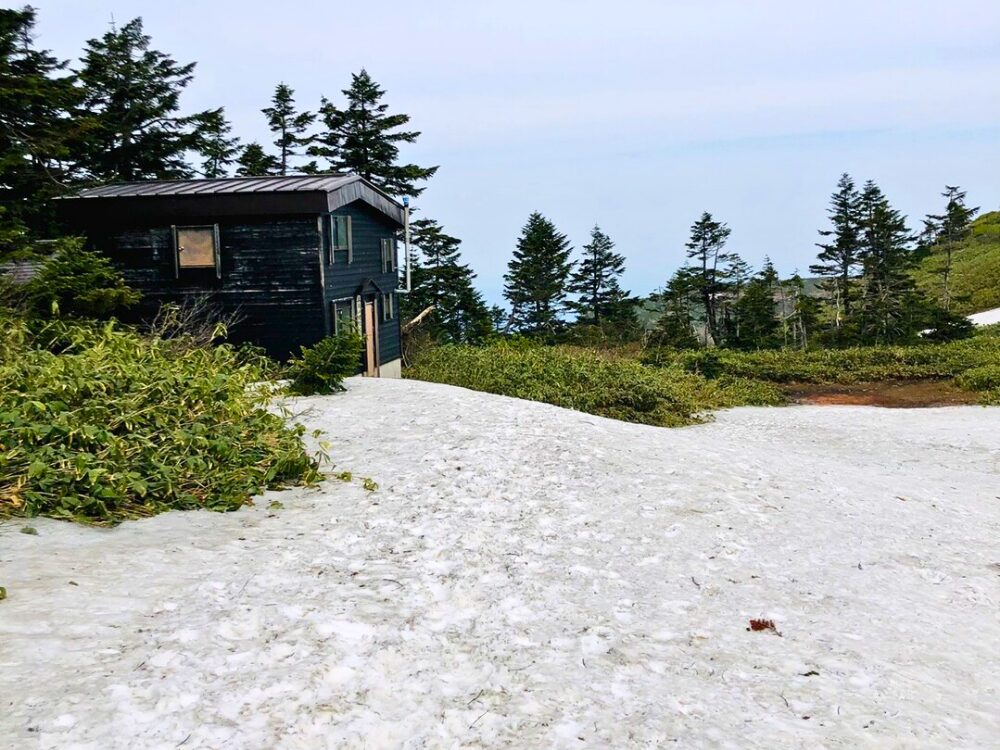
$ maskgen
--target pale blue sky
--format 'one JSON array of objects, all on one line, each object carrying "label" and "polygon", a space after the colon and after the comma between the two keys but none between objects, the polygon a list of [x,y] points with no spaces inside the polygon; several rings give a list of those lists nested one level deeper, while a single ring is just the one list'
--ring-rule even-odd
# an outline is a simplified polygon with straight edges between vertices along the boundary
[{"label": "pale blue sky", "polygon": [[37,0],[40,44],[74,58],[85,39],[103,34],[112,15],[119,23],[141,14],[156,46],[182,62],[197,61],[196,78],[182,101],[191,110],[221,105],[245,139],[268,138],[261,112],[278,81],[294,86],[299,104],[313,109],[322,94],[335,98],[363,65],[386,90],[391,109],[409,113],[423,137],[403,154],[421,164],[442,166],[416,205],[464,241],[463,250],[490,301],[501,301],[502,275],[520,229],[532,209],[548,215],[579,249],[597,221],[628,258],[627,287],[644,294],[656,289],[683,260],[688,226],[706,209],[733,229],[730,246],[756,265],[769,254],[783,273],[807,270],[830,193],[841,171],[876,180],[918,228],[923,214],[938,208],[943,184],[962,184],[974,204],[1000,209],[1000,3],[995,0],[786,0],[507,1],[500,3],[445,1],[363,3],[241,0]]}]

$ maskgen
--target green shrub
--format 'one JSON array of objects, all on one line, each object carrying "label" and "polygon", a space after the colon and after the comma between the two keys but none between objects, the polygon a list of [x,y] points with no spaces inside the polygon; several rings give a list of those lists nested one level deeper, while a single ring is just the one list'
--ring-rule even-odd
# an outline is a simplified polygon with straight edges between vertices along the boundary
[{"label": "green shrub", "polygon": [[630,422],[669,426],[688,424],[703,420],[703,413],[710,409],[745,404],[774,404],[782,402],[781,396],[772,386],[728,378],[710,382],[699,376],[676,369],[658,369],[645,366],[634,360],[581,349],[500,342],[484,347],[444,346],[425,353],[418,363],[406,372],[406,377],[449,384],[482,391],[542,402]]},{"label": "green shrub", "polygon": [[[1000,363],[1000,338],[987,333],[979,333],[971,338],[940,344],[926,343],[909,346],[869,347],[810,350],[783,350],[744,352],[722,349],[712,350],[713,357],[709,374],[747,378],[779,383],[836,383],[843,384],[892,380],[950,379],[972,368]],[[704,371],[707,353],[652,349],[644,353],[642,361],[664,368],[678,367],[691,371]]]},{"label": "green shrub", "polygon": [[968,390],[980,392],[994,390],[1000,390],[1000,363],[996,364],[988,365],[973,368],[963,373],[956,378],[956,382],[962,387]]},{"label": "green shrub", "polygon": [[132,306],[141,296],[126,285],[122,276],[106,257],[84,250],[81,238],[64,238],[58,241],[54,254],[45,262],[35,277],[25,285],[25,295],[34,314],[43,317],[106,317],[122,307]]},{"label": "green shrub", "polygon": [[268,410],[268,392],[252,386],[261,380],[260,369],[240,359],[231,347],[190,347],[184,341],[144,337],[110,323],[99,325],[58,321],[36,326],[9,318],[0,320],[0,516],[50,516],[106,525],[171,509],[234,510],[264,489],[317,480],[317,463],[302,446],[303,427],[289,427],[283,417]]},{"label": "green shrub", "polygon": [[343,379],[357,373],[359,369],[362,341],[360,335],[352,330],[323,339],[312,347],[302,347],[300,356],[291,359],[286,372],[290,380],[289,392],[298,395],[329,394],[343,389]]}]

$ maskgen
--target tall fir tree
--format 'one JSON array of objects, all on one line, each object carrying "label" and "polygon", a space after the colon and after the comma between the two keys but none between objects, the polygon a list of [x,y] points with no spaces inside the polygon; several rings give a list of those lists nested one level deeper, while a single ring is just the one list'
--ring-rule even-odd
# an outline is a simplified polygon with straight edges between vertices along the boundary
[{"label": "tall fir tree", "polygon": [[424,327],[434,340],[444,343],[479,343],[493,332],[490,313],[480,293],[474,287],[475,274],[468,265],[461,263],[459,247],[462,241],[445,233],[436,220],[420,219],[412,223],[412,249],[411,270],[413,285],[412,292],[403,298],[402,316],[411,318],[432,304],[435,310]]},{"label": "tall fir tree", "polygon": [[139,17],[119,28],[114,28],[101,37],[87,41],[79,77],[84,95],[84,133],[74,148],[82,168],[91,179],[99,182],[188,177],[193,172],[186,159],[188,151],[197,150],[202,124],[210,113],[202,112],[185,116],[179,114],[180,95],[192,80],[195,63],[179,64],[165,53],[152,49]]},{"label": "tall fir tree", "polygon": [[891,205],[879,187],[870,179],[863,187],[860,204],[861,226],[861,259],[863,270],[863,290],[858,317],[858,330],[863,343],[884,344],[897,342],[912,337],[926,319],[926,306],[915,291],[915,285],[910,272],[915,262],[911,236],[906,225],[905,217]]},{"label": "tall fir tree", "polygon": [[206,113],[202,119],[197,146],[197,150],[203,157],[201,172],[205,178],[221,178],[229,175],[229,166],[235,163],[243,151],[238,137],[231,135],[232,128],[225,116],[223,107]]},{"label": "tall fir tree", "polygon": [[574,264],[570,261],[571,247],[566,236],[558,231],[552,222],[538,212],[533,211],[523,229],[505,275],[504,296],[511,303],[510,325],[517,332],[541,335],[551,335],[561,328],[568,281]]},{"label": "tall fir tree", "polygon": [[826,242],[816,244],[820,249],[817,263],[810,266],[810,272],[825,279],[821,287],[830,294],[834,309],[834,329],[840,329],[846,320],[850,319],[854,310],[856,284],[861,260],[861,197],[851,176],[844,172],[839,179],[836,190],[831,197],[828,212],[832,228],[827,230],[820,230],[820,235],[830,239]]},{"label": "tall fir tree", "polygon": [[409,115],[388,113],[388,105],[381,100],[385,93],[363,68],[359,73],[353,74],[350,88],[341,91],[346,98],[346,107],[340,108],[324,97],[319,112],[324,129],[317,137],[308,154],[327,161],[326,171],[349,172],[360,175],[394,196],[418,196],[425,188],[416,186],[433,176],[439,167],[421,167],[415,164],[399,164],[399,143],[415,143],[420,131],[399,130],[410,122]]},{"label": "tall fir tree", "polygon": [[49,51],[36,49],[33,36],[37,13],[30,6],[19,10],[0,8],[0,158],[0,253],[21,250],[32,234],[50,234],[55,222],[48,199],[64,191],[70,181],[68,139],[75,127],[74,113],[80,98],[73,76],[65,72],[68,64],[55,58]]},{"label": "tall fir tree", "polygon": [[241,176],[269,176],[278,174],[280,167],[279,160],[275,156],[268,154],[258,142],[251,142],[244,147],[236,161],[237,166],[236,175]]},{"label": "tall fir tree", "polygon": [[[297,110],[294,98],[294,90],[284,83],[279,83],[275,89],[270,106],[261,110],[267,119],[268,125],[275,137],[274,144],[278,151],[278,174],[283,176],[295,170],[292,160],[301,153],[301,149],[308,147],[312,138],[307,132],[317,116],[310,112]],[[302,171],[310,172],[315,170],[309,164]]]},{"label": "tall fir tree", "polygon": [[710,213],[706,212],[692,225],[690,239],[686,244],[688,258],[693,260],[696,274],[695,282],[695,290],[704,308],[706,336],[710,336],[715,345],[721,344],[723,339],[720,321],[720,299],[727,289],[727,277],[725,271],[725,265],[729,255],[723,251],[732,230],[724,223],[715,221]]},{"label": "tall fir tree", "polygon": [[945,210],[942,214],[926,216],[925,227],[931,231],[934,244],[944,251],[944,261],[941,272],[942,280],[942,300],[944,309],[950,311],[952,302],[951,277],[953,253],[959,242],[967,237],[971,230],[971,222],[979,211],[979,207],[970,207],[965,204],[966,193],[957,186],[945,186],[945,191],[941,194],[946,200]]},{"label": "tall fir tree", "polygon": [[580,322],[596,325],[604,323],[627,325],[634,321],[634,306],[628,291],[621,289],[619,281],[625,269],[625,259],[623,255],[614,252],[614,242],[596,224],[591,232],[590,242],[582,247],[583,256],[573,272],[568,287],[568,292],[579,295],[577,300],[569,303],[569,307],[577,313]]}]

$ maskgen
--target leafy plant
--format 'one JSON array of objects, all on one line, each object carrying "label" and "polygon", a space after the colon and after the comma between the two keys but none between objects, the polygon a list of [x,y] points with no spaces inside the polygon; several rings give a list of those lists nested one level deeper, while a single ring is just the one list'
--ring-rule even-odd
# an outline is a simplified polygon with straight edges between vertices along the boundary
[{"label": "leafy plant", "polygon": [[18,319],[0,319],[0,517],[44,515],[106,525],[171,509],[235,510],[265,489],[319,480],[318,465],[302,444],[303,426],[289,426],[284,417],[268,409],[271,391],[252,387],[263,378],[259,368],[240,359],[230,346],[191,347],[178,340],[145,337],[116,325],[53,321],[34,327]]},{"label": "leafy plant", "polygon": [[775,387],[726,376],[713,381],[677,368],[659,369],[645,366],[633,359],[571,347],[547,347],[519,342],[499,342],[484,347],[444,346],[431,350],[406,372],[407,377],[450,384],[482,391],[542,402],[630,422],[669,426],[676,426],[702,421],[707,410],[744,404],[778,404],[783,400]]},{"label": "leafy plant", "polygon": [[82,238],[64,238],[57,241],[55,252],[42,266],[38,273],[25,286],[26,299],[33,312],[40,317],[104,317],[123,307],[127,307],[137,303],[141,295],[126,285],[122,276],[106,257],[83,249]]},{"label": "leafy plant", "polygon": [[301,355],[289,361],[287,372],[290,382],[289,391],[295,395],[305,395],[328,394],[344,390],[343,383],[344,379],[358,372],[362,342],[361,336],[353,329],[323,339],[311,347],[301,347]]}]

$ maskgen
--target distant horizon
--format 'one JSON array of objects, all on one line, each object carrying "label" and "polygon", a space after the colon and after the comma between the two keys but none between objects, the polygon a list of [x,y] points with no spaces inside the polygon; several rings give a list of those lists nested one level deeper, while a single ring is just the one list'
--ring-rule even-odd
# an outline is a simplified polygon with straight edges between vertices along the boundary
[{"label": "distant horizon", "polygon": [[40,0],[36,43],[75,65],[86,40],[104,34],[113,15],[119,25],[140,15],[155,47],[182,63],[199,63],[180,104],[185,113],[222,105],[242,141],[271,142],[262,113],[277,82],[294,88],[299,108],[315,110],[321,95],[336,99],[363,66],[384,89],[390,112],[410,114],[412,128],[423,133],[416,145],[402,149],[402,158],[441,169],[413,205],[463,241],[462,251],[489,303],[502,303],[502,275],[529,212],[543,212],[578,250],[598,223],[628,260],[624,286],[640,297],[658,289],[683,261],[688,228],[704,210],[733,229],[729,245],[756,267],[769,255],[783,277],[808,273],[837,178],[846,171],[859,182],[873,178],[917,231],[925,214],[941,210],[944,184],[960,185],[983,212],[1000,209],[1000,97],[991,94],[1000,75],[1000,4],[966,0],[941,8],[936,3],[890,0],[873,8],[858,0],[807,8],[792,2],[738,3],[625,2],[613,10],[593,2],[507,3],[502,10],[445,2],[384,4],[387,13],[375,17],[361,7],[316,7],[294,0],[277,7],[262,3],[118,0],[82,3]]}]

